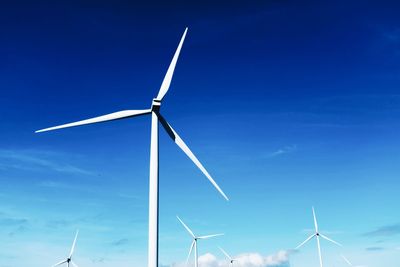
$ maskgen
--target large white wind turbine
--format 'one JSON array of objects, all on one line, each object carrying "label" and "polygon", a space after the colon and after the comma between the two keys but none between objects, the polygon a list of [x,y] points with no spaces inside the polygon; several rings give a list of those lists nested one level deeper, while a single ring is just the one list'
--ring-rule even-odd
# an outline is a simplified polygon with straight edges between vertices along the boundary
[{"label": "large white wind turbine", "polygon": [[224,255],[228,258],[230,263],[229,266],[232,267],[235,260],[236,262],[237,260],[238,259],[233,259],[227,252],[220,247],[219,248]]},{"label": "large white wind turbine", "polygon": [[341,255],[342,259],[351,267],[367,267],[364,265],[354,265],[343,255]]},{"label": "large white wind turbine", "polygon": [[52,266],[53,267],[55,267],[61,265],[65,263],[67,264],[67,267],[70,267],[70,264],[75,267],[79,267],[72,261],[72,257],[74,250],[75,246],[79,231],[79,229],[76,233],[72,246],[69,256],[64,260]]},{"label": "large white wind turbine", "polygon": [[303,246],[306,243],[313,238],[316,237],[317,241],[318,250],[320,265],[320,267],[323,267],[322,257],[321,252],[320,241],[320,237],[333,243],[339,246],[343,246],[342,245],[335,241],[320,233],[319,231],[316,217],[314,207],[312,207],[313,215],[314,219],[315,233],[314,233],[298,246],[297,245],[296,250]]},{"label": "large white wind turbine", "polygon": [[198,267],[198,258],[197,241],[200,239],[206,239],[214,237],[224,235],[222,234],[216,234],[201,236],[195,236],[195,235],[189,227],[177,216],[177,218],[184,227],[186,229],[193,239],[192,243],[191,244],[189,252],[186,263],[187,264],[188,262],[193,249],[194,247],[195,259],[195,267]]},{"label": "large white wind turbine", "polygon": [[149,227],[148,260],[148,267],[158,267],[158,214],[158,208],[159,204],[158,197],[158,180],[159,176],[158,159],[158,121],[163,127],[171,138],[195,164],[203,173],[213,185],[222,195],[227,200],[229,199],[213,179],[197,158],[188,147],[176,132],[160,113],[160,109],[161,103],[169,88],[177,61],[187,32],[186,28],[175,53],[162,83],[157,97],[153,99],[151,108],[143,110],[125,110],[93,118],[35,131],[40,132],[49,131],[64,128],[115,120],[150,114],[152,118],[151,127],[150,165],[149,186]]}]

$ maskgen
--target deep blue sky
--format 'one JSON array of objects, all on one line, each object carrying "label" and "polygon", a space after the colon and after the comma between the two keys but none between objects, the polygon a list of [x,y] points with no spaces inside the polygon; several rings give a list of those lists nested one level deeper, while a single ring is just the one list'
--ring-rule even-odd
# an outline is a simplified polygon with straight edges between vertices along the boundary
[{"label": "deep blue sky", "polygon": [[[150,117],[144,117],[40,134],[32,133],[38,129],[126,109],[148,108],[156,94],[185,27],[189,29],[170,89],[162,106],[162,112],[232,200],[225,202],[181,151],[161,132],[160,143],[160,262],[165,265],[177,266],[184,260],[191,241],[174,216],[179,215],[199,234],[225,232],[226,236],[200,244],[200,256],[209,253],[222,260],[218,244],[234,255],[245,253],[277,256],[277,251],[293,248],[306,238],[312,225],[311,205],[315,205],[322,231],[345,245],[343,249],[324,243],[323,248],[327,266],[345,266],[339,256],[342,252],[356,264],[365,264],[371,267],[397,267],[400,257],[399,168],[400,92],[400,5],[394,1],[301,1],[280,1],[172,3],[92,2],[29,2],[12,1],[0,4],[0,111],[2,122],[0,137],[0,241],[0,267],[51,265],[67,255],[76,228],[82,230],[77,245],[76,261],[81,266],[146,266],[147,244],[148,163],[149,159]],[[314,241],[290,257],[291,267],[318,266]],[[284,256],[275,266],[288,264]]]}]

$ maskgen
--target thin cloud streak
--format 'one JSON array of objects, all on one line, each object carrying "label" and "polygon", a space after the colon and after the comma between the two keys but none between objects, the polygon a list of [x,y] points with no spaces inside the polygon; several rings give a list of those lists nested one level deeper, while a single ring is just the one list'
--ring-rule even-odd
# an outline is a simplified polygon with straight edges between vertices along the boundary
[{"label": "thin cloud streak", "polygon": [[58,157],[61,155],[47,151],[41,151],[19,150],[10,150],[0,149],[0,158],[6,161],[0,164],[0,168],[4,170],[9,169],[27,170],[32,171],[51,170],[63,173],[66,173],[78,175],[96,175],[92,172],[73,165],[69,164],[59,163],[52,159],[49,159],[49,157]]},{"label": "thin cloud streak", "polygon": [[382,247],[369,247],[365,249],[368,251],[380,251],[385,249]]},{"label": "thin cloud streak", "polygon": [[295,152],[297,149],[297,145],[289,145],[291,146],[286,146],[275,151],[267,155],[268,158],[272,158],[283,155],[283,154],[287,154]]},{"label": "thin cloud streak", "polygon": [[363,236],[368,237],[385,237],[392,236],[400,234],[400,223],[395,223],[397,224],[388,225],[380,227],[375,230],[368,232],[364,233]]}]

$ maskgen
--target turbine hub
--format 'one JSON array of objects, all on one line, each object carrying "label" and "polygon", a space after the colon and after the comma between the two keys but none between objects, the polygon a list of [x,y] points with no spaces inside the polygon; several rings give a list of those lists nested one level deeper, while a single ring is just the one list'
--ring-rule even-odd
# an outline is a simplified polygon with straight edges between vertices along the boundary
[{"label": "turbine hub", "polygon": [[161,100],[155,99],[153,99],[152,106],[152,111],[157,112],[160,110],[161,102]]}]

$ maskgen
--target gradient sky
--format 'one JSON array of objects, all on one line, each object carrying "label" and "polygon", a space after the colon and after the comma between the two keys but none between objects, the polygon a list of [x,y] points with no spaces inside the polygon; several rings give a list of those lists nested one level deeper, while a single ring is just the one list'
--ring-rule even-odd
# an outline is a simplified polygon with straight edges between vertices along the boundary
[{"label": "gradient sky", "polygon": [[[179,266],[186,258],[191,239],[174,216],[179,215],[198,235],[224,232],[226,236],[200,242],[199,248],[205,267],[216,266],[214,256],[223,264],[223,256],[216,247],[221,246],[233,255],[263,256],[267,266],[318,267],[315,241],[296,252],[287,252],[309,236],[312,225],[311,207],[315,205],[321,231],[343,244],[343,249],[323,241],[322,248],[327,267],[347,266],[339,256],[344,253],[353,263],[377,267],[397,267],[400,260],[399,164],[400,152],[400,4],[389,1],[282,1],[223,2],[134,4],[122,1],[34,1],[12,1],[0,5],[0,115],[0,267],[49,266],[63,259],[68,254],[76,229],[80,229],[75,258],[79,267],[144,267],[147,262],[148,181],[150,132],[150,116],[34,135],[34,130],[126,109],[148,108],[156,94],[185,27],[189,29],[170,89],[162,106],[162,112],[231,199],[227,203],[164,132],[160,130],[160,263],[164,266]],[[255,266],[244,262],[242,267]]]}]

